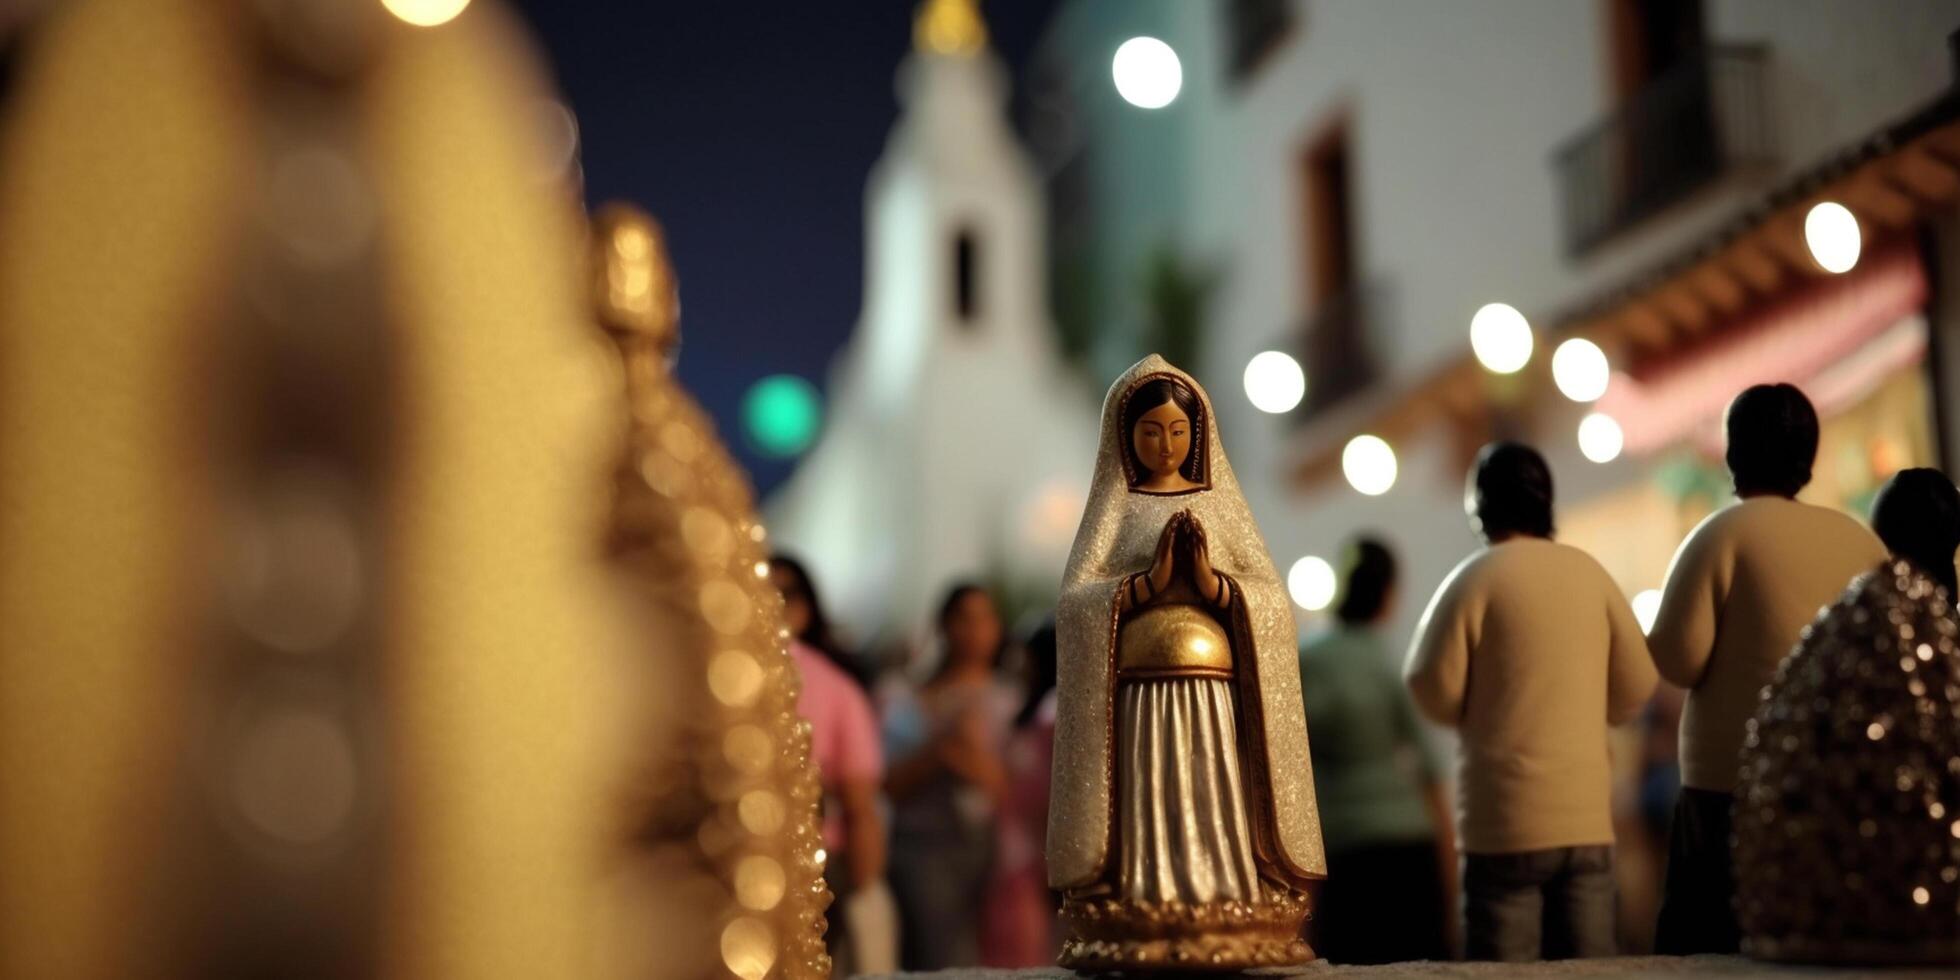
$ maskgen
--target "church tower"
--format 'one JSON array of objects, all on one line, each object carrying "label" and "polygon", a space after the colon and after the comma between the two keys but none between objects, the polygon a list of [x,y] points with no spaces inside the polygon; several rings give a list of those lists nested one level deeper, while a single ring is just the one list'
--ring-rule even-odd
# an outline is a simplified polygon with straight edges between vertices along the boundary
[{"label": "church tower", "polygon": [[769,508],[776,540],[809,562],[833,614],[860,639],[903,633],[922,623],[939,594],[955,579],[975,579],[1031,596],[1050,596],[1059,580],[1094,460],[1095,405],[1090,394],[1060,363],[1046,306],[1043,205],[1037,173],[1006,120],[1007,74],[988,48],[986,27],[972,0],[927,0],[916,15],[913,50],[899,69],[900,117],[867,183],[865,303],[856,329],[831,371],[831,417],[822,438]]}]

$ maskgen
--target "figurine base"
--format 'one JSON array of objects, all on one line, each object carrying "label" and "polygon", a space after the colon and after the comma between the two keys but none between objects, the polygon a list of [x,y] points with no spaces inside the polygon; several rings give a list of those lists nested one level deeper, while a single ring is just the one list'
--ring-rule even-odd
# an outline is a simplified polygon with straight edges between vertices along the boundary
[{"label": "figurine base", "polygon": [[1303,924],[1310,915],[1310,900],[1303,894],[1282,892],[1257,905],[1231,901],[1191,905],[1176,902],[1155,904],[1104,898],[1065,898],[1060,914],[1070,933],[1062,948],[1058,965],[1080,972],[1117,972],[1133,970],[1229,971],[1303,964],[1317,957],[1301,936]]}]

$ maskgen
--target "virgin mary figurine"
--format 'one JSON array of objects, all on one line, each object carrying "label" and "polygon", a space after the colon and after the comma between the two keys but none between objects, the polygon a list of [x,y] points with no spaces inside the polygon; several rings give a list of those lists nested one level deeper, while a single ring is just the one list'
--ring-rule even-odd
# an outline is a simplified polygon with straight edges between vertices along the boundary
[{"label": "virgin mary figurine", "polygon": [[1315,955],[1299,935],[1310,908],[1303,885],[1326,874],[1299,683],[1292,608],[1224,454],[1207,394],[1191,377],[1154,354],[1130,369],[1106,395],[1092,489],[1066,570],[1058,614],[1058,710],[1047,852],[1050,884],[1064,894],[1062,915],[1070,930],[1060,964],[1086,972],[1147,968],[1231,970],[1305,962]]}]

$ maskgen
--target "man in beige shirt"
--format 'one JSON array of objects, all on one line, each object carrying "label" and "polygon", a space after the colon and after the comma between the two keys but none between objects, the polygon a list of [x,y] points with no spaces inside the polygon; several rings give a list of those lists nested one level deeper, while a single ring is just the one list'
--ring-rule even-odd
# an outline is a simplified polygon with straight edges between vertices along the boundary
[{"label": "man in beige shirt", "polygon": [[1672,819],[1666,880],[1656,936],[1657,952],[1674,955],[1738,951],[1729,847],[1731,809],[1745,728],[1776,665],[1789,653],[1805,626],[1858,575],[1885,559],[1885,549],[1866,528],[1842,512],[1797,502],[1794,496],[1809,482],[1819,436],[1818,419],[1808,399],[1792,385],[1753,386],[1734,399],[1727,412],[1727,461],[1740,502],[1712,514],[1688,535],[1673,560],[1649,642],[1662,676],[1688,691],[1680,726],[1681,791]]},{"label": "man in beige shirt", "polygon": [[1411,648],[1405,679],[1419,708],[1434,721],[1459,730],[1458,797],[1467,951],[1471,959],[1523,960],[1613,955],[1616,950],[1608,727],[1634,718],[1655,687],[1656,674],[1634,614],[1620,588],[1590,555],[1553,541],[1551,473],[1539,453],[1522,445],[1502,443],[1484,447],[1472,476],[1471,518],[1490,545],[1458,565],[1426,610]]}]

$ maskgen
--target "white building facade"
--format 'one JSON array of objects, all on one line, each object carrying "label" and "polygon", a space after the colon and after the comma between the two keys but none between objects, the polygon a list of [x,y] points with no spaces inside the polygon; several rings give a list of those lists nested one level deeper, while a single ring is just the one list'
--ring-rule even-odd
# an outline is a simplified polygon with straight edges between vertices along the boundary
[{"label": "white building facade", "polygon": [[[1379,531],[1404,557],[1404,593],[1391,635],[1405,639],[1428,593],[1475,543],[1461,509],[1468,450],[1499,434],[1538,444],[1553,465],[1571,538],[1597,551],[1631,594],[1655,586],[1678,537],[1673,527],[1614,537],[1662,508],[1633,490],[1669,479],[1675,449],[1709,463],[1705,428],[1665,434],[1667,446],[1596,465],[1582,455],[1573,434],[1587,407],[1545,395],[1554,330],[1608,324],[1607,355],[1639,381],[1737,323],[1771,316],[1812,273],[1787,253],[1767,256],[1765,277],[1730,305],[1719,287],[1656,300],[1638,292],[1700,243],[1726,248],[1733,228],[1785,221],[1791,181],[1946,95],[1953,78],[1946,38],[1960,23],[1960,1],[1712,0],[1672,5],[1596,0],[1189,2],[1182,0],[1076,0],[1060,9],[1046,40],[1042,73],[1060,121],[1043,153],[1059,192],[1058,269],[1134,264],[1139,242],[1160,237],[1221,272],[1207,306],[1200,375],[1214,394],[1240,476],[1281,569],[1305,554],[1334,558],[1351,533]],[[1170,107],[1149,111],[1122,104],[1109,83],[1109,56],[1124,39],[1142,33],[1167,40],[1183,59],[1184,90]],[[1516,376],[1463,375],[1472,314],[1492,301],[1514,305],[1538,328],[1532,367]],[[1256,412],[1243,395],[1239,376],[1252,355],[1273,348],[1299,355],[1315,385],[1338,396],[1281,417]],[[1866,377],[1845,384],[1845,411],[1899,412],[1861,407],[1876,397],[1929,406],[1887,459],[1897,464],[1938,462],[1939,426],[1924,368],[1901,395]],[[1397,419],[1398,480],[1385,495],[1363,496],[1341,478],[1338,449],[1348,438]],[[1104,371],[1137,343],[1121,287],[1102,287],[1100,307],[1112,327]],[[1683,310],[1636,343],[1621,336],[1648,312],[1633,302]],[[1891,367],[1931,360],[1921,319],[1916,348]],[[1924,219],[1930,199],[1911,198],[1907,224]],[[1696,157],[1697,126],[1715,156]],[[1397,408],[1426,398],[1426,412]]]}]

